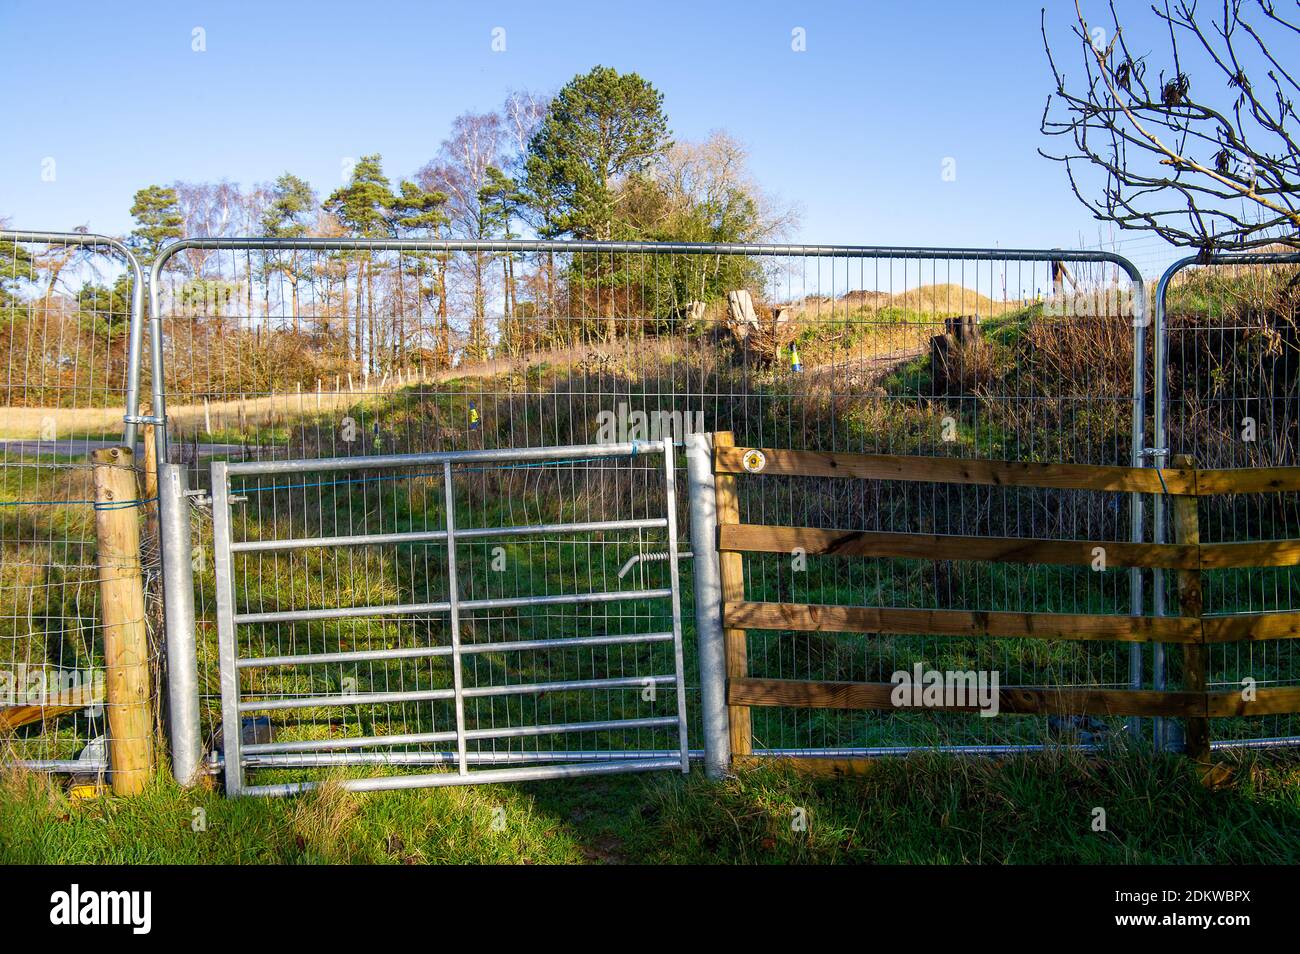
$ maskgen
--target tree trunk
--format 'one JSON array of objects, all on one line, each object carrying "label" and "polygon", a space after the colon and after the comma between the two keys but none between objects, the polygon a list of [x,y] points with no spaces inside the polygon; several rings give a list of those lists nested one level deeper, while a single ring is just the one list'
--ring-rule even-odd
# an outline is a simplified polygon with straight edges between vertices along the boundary
[{"label": "tree trunk", "polygon": [[355,316],[355,347],[358,370],[363,367],[364,357],[364,325],[363,318],[364,314],[362,301],[364,287],[361,270],[363,265],[359,259],[358,264],[355,301],[356,299]]},{"label": "tree trunk", "polygon": [[369,337],[369,364],[372,373],[377,375],[379,370],[376,319],[374,311],[373,275],[372,260],[368,252],[365,259],[367,299],[367,322]]},{"label": "tree trunk", "polygon": [[514,338],[517,332],[511,317],[511,310],[510,297],[511,293],[510,282],[510,254],[506,253],[503,257],[503,325],[500,336],[502,345],[507,355],[515,354],[515,345]]},{"label": "tree trunk", "polygon": [[289,278],[291,286],[291,310],[295,333],[300,333],[300,312],[299,289],[300,276],[298,272],[298,256],[296,252],[292,255]]}]

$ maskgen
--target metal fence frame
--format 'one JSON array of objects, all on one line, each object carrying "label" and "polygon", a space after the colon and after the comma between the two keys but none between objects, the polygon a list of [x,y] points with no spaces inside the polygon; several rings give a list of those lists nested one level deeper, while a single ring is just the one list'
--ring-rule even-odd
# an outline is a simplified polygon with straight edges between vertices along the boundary
[{"label": "metal fence frame", "polygon": [[[183,239],[166,246],[153,262],[147,279],[152,413],[139,414],[144,340],[145,273],[135,255],[120,240],[97,234],[0,230],[0,240],[18,243],[59,243],[106,249],[123,261],[132,275],[123,443],[135,446],[139,424],[154,424],[160,471],[159,507],[165,605],[170,739],[174,774],[181,783],[193,783],[202,768],[188,499],[183,468],[168,462],[168,448],[161,276],[169,261],[185,249],[528,253],[676,254],[710,256],[780,256],[931,261],[953,260],[1000,262],[1088,262],[1115,264],[1129,277],[1133,294],[1133,377],[1130,457],[1133,466],[1160,466],[1168,453],[1169,330],[1166,319],[1167,293],[1176,274],[1193,265],[1255,265],[1300,264],[1300,254],[1229,254],[1183,257],[1159,276],[1149,322],[1145,285],[1138,269],[1124,257],[1111,253],[1053,249],[939,248],[842,245],[666,243],[506,240],[470,242],[409,239]],[[708,445],[696,438],[688,449],[692,539],[708,531],[711,479],[703,468]],[[1215,747],[1253,748],[1300,744],[1300,737],[1215,741]],[[1144,538],[1144,500],[1132,494],[1129,518],[1135,542]],[[1144,669],[1141,646],[1133,645],[1129,657],[1130,681],[1135,688],[1143,684]],[[1162,689],[1166,679],[1163,646],[1153,644],[1152,686]],[[710,592],[710,561],[699,557],[709,549],[702,546],[696,553],[696,586]],[[725,704],[709,676],[700,687],[706,712]],[[1133,570],[1131,609],[1136,616],[1144,612],[1140,571]],[[1165,614],[1165,595],[1159,570],[1153,572],[1153,612]],[[1152,542],[1164,542],[1166,527],[1162,507],[1152,508]],[[226,473],[260,472],[274,461],[213,466]],[[1150,325],[1153,376],[1151,408],[1147,408],[1145,363]],[[726,738],[706,745],[706,761],[712,776],[722,763],[716,751]],[[43,762],[32,767],[56,771],[85,770],[87,763]],[[450,464],[464,451],[417,456],[420,462]],[[701,640],[701,669],[708,676],[719,664]],[[707,602],[697,597],[696,615],[702,635],[708,626]],[[1157,722],[1155,737],[1158,747],[1167,743],[1165,727]],[[348,458],[347,468],[369,467],[365,459]],[[1152,420],[1150,446],[1145,432],[1148,411]],[[1000,749],[996,746],[963,746],[962,750]],[[325,460],[306,461],[317,470]],[[672,478],[671,454],[667,454],[670,482]]]},{"label": "metal fence frame", "polygon": [[[127,333],[126,388],[122,410],[123,431],[122,444],[135,448],[138,425],[142,420],[139,414],[139,398],[145,286],[145,274],[135,254],[119,239],[97,233],[24,230],[7,230],[0,230],[0,243],[76,246],[104,251],[122,262],[131,276],[131,290]],[[11,763],[28,770],[61,773],[104,773],[110,768],[106,754],[102,759],[26,759]]]},{"label": "metal fence frame", "polygon": [[[1115,265],[1127,275],[1132,290],[1134,351],[1132,374],[1130,459],[1133,466],[1146,466],[1152,455],[1144,434],[1147,414],[1145,367],[1146,333],[1150,323],[1143,277],[1135,265],[1123,256],[1111,252],[1052,249],[957,248],[838,245],[616,242],[525,240],[450,241],[415,239],[352,239],[186,238],[164,246],[153,263],[150,274],[150,335],[155,408],[155,417],[165,420],[161,276],[169,261],[186,249],[257,251],[403,251],[422,252],[667,254],[762,257],[785,256],[825,258],[1022,263],[1090,263]],[[202,747],[198,722],[199,697],[192,576],[185,492],[179,480],[160,480],[161,531],[167,598],[167,622],[169,653],[169,695],[174,711],[183,714],[183,720],[173,719],[173,769],[182,784],[194,781],[200,768]],[[1133,539],[1140,542],[1144,533],[1144,502],[1140,494],[1132,494],[1129,508]],[[1141,645],[1129,647],[1129,682],[1134,689],[1142,686],[1144,667]],[[1140,570],[1130,571],[1131,612],[1138,616],[1144,611]],[[159,462],[168,461],[166,425],[157,429]],[[1000,751],[1002,746],[952,746],[953,750]]]},{"label": "metal fence frame", "polygon": [[[169,738],[174,776],[187,785],[197,780],[202,754],[197,691],[192,681],[196,668],[193,626],[193,592],[189,556],[189,520],[183,470],[166,463],[166,427],[161,317],[156,292],[157,262],[147,276],[135,254],[121,240],[100,234],[13,230],[0,230],[0,240],[18,243],[56,243],[107,248],[122,259],[132,274],[127,366],[127,387],[123,417],[123,445],[135,449],[141,424],[153,424],[159,470],[159,502],[164,605]],[[151,414],[140,415],[141,375],[144,364],[145,295],[148,277],[151,387]],[[43,762],[37,768],[52,771],[84,771],[87,764]]]},{"label": "metal fence frame", "polygon": [[[225,783],[227,795],[289,795],[315,788],[316,782],[245,785],[241,713],[278,708],[452,699],[455,709],[455,732],[432,737],[403,737],[400,742],[456,741],[455,772],[342,780],[341,787],[359,791],[542,779],[677,768],[689,773],[673,448],[670,439],[645,443],[449,452],[424,454],[231,463],[216,461],[212,465]],[[678,745],[677,752],[528,753],[517,761],[558,762],[524,767],[470,771],[469,764],[482,761],[466,751],[466,739],[551,734],[538,731],[590,731],[668,723],[674,719],[624,720],[564,726],[532,725],[470,732],[465,726],[464,699],[491,694],[596,689],[617,685],[640,685],[648,678],[662,684],[668,676],[550,682],[536,685],[465,688],[462,683],[462,653],[486,651],[486,646],[462,648],[460,633],[461,611],[662,598],[670,599]],[[448,614],[451,646],[422,649],[419,654],[450,656],[454,688],[240,703],[239,671],[246,665],[299,665],[347,661],[410,658],[412,650],[393,649],[240,659],[235,627],[241,623],[390,615],[395,614]],[[416,465],[441,467],[446,510],[444,529],[404,534],[375,534],[231,542],[229,477],[372,470]],[[236,614],[232,553],[298,550],[323,546],[336,547],[392,543],[395,539],[446,542],[449,593],[446,602]],[[536,464],[582,459],[625,458],[657,453],[664,455],[665,517],[498,527],[462,528],[455,519],[454,466],[461,464]],[[467,601],[460,599],[457,583],[456,541],[464,539],[642,529],[663,527],[667,533],[669,586],[666,590],[610,591]],[[257,746],[265,765],[443,764],[450,760],[437,753],[349,752],[275,759],[271,743]],[[623,644],[662,642],[660,634],[618,637]],[[562,648],[569,640],[543,640],[547,648]],[[374,739],[378,745],[400,744],[392,736]],[[497,651],[511,651],[510,642],[490,644]]]},{"label": "metal fence frame", "polygon": [[[129,447],[135,447],[138,424],[143,422],[139,415],[139,399],[143,330],[145,283],[144,271],[134,253],[119,239],[95,233],[72,233],[12,230],[0,230],[0,241],[19,243],[42,243],[75,245],[107,248],[122,259],[132,274],[132,288],[128,342],[127,391],[124,412],[123,443]],[[155,400],[162,395],[155,394]]]},{"label": "metal fence frame", "polygon": [[[1300,252],[1294,253],[1227,253],[1188,255],[1170,264],[1160,276],[1154,292],[1152,350],[1153,378],[1152,457],[1162,467],[1170,453],[1168,428],[1169,396],[1169,329],[1167,319],[1167,297],[1172,282],[1179,273],[1192,266],[1271,265],[1300,264]],[[1214,740],[1213,749],[1241,748],[1254,749],[1300,746],[1300,736],[1294,737]],[[1153,688],[1160,690],[1166,687],[1166,660],[1163,644],[1155,643],[1152,664]],[[1153,611],[1157,616],[1167,615],[1163,570],[1153,570]],[[1164,511],[1157,500],[1153,511],[1152,542],[1164,544],[1166,533]],[[1154,739],[1156,750],[1167,749],[1173,743],[1166,720],[1156,719]]]}]

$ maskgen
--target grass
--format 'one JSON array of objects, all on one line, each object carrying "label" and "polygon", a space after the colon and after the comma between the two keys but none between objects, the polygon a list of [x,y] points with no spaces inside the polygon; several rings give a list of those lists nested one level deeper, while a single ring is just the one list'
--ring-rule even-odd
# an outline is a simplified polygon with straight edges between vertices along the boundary
[{"label": "grass", "polygon": [[[996,763],[919,760],[884,764],[866,780],[815,783],[773,770],[750,772],[720,788],[671,776],[355,797],[332,790],[289,803],[227,802],[214,793],[185,794],[165,785],[142,801],[75,803],[38,780],[14,780],[0,807],[0,857],[74,859],[237,861],[871,861],[1236,860],[1218,841],[1245,840],[1274,861],[1291,851],[1281,834],[1296,823],[1295,769],[1251,763],[1225,795],[1203,791],[1183,763],[1146,765],[1131,757],[1076,763],[1053,758]],[[790,376],[749,377],[698,342],[676,357],[649,341],[646,354],[618,361],[621,345],[553,352],[526,370],[505,361],[441,375],[435,391],[372,382],[367,394],[280,395],[211,404],[213,441],[289,444],[293,457],[335,454],[340,413],[357,417],[366,451],[524,442],[591,433],[596,413],[619,400],[653,409],[675,394],[727,395],[705,402],[712,420],[743,422],[738,440],[790,446],[878,447],[925,452],[934,445],[941,413],[957,419],[957,445],[985,457],[1096,458],[1124,432],[1110,405],[1057,397],[1029,417],[979,395],[1061,394],[1060,381],[1094,380],[1060,361],[1080,350],[1031,338],[1040,305],[984,313],[985,359],[957,394],[936,395],[927,353],[909,355],[932,331],[936,315],[892,306],[812,328],[859,358],[888,358],[844,394],[804,393]],[[924,561],[879,561],[854,567],[813,565],[799,577],[785,571],[783,557],[749,559],[753,595],[815,602],[1115,612],[1126,591],[1103,575],[1017,568],[943,572]],[[768,633],[753,640],[754,675],[881,679],[903,658],[943,668],[999,668],[1006,683],[1123,682],[1127,662],[1111,646]],[[91,565],[89,508],[29,511],[25,506],[4,515],[6,540],[23,541],[30,558],[0,573],[0,586],[38,596],[0,632],[16,645],[39,644],[50,663],[95,657],[93,625],[72,633],[71,621],[95,619],[93,575],[64,568]],[[1061,534],[1087,530],[1108,539],[1118,517],[1083,504],[1033,516],[1028,527],[1001,525],[1007,511],[968,494],[873,498],[808,491],[806,483],[761,501],[768,522],[876,520],[918,531]],[[264,608],[394,601],[436,592],[441,580],[436,552],[406,547],[380,552],[314,554],[311,564],[266,558],[239,580],[239,604]],[[236,516],[241,535],[302,535],[357,527],[401,531],[437,524],[436,497],[415,481],[364,493],[277,493]],[[770,744],[895,744],[905,741],[985,741],[986,723],[911,714],[873,719],[773,709],[756,718],[755,729]],[[512,585],[551,593],[571,589],[579,565],[594,579],[611,579],[625,552],[509,544]],[[439,637],[426,623],[349,622],[264,628],[260,638],[352,649],[424,644]],[[446,672],[410,664],[281,676],[251,676],[247,689],[270,694],[341,690],[340,677],[355,675],[361,689],[445,687]],[[398,712],[367,710],[342,728],[321,711],[277,727],[283,740],[432,727]],[[4,500],[85,497],[86,471],[7,467],[0,474]],[[483,656],[482,679],[540,681],[542,677],[622,674],[623,656],[550,664]],[[474,480],[458,505],[484,525],[509,522],[526,495],[516,486]],[[588,635],[608,618],[510,617],[507,636]],[[1086,826],[1095,805],[1119,805],[1124,836],[1114,844]],[[587,504],[553,494],[522,510],[557,520]],[[467,544],[463,579],[491,589],[484,553]],[[173,407],[173,424],[190,434],[207,428],[204,407]],[[190,840],[191,812],[197,805],[227,839]],[[215,690],[214,630],[201,635],[202,682]],[[805,807],[817,826],[795,839],[786,820],[795,807]],[[195,574],[209,616],[216,584],[207,564]],[[1241,660],[1225,653],[1212,659],[1211,677],[1227,679]],[[1011,719],[1006,732],[1037,741],[1038,723]],[[483,415],[482,432],[467,431],[468,402],[476,396]],[[1241,586],[1206,582],[1228,605]],[[88,418],[59,424],[61,433],[99,426]],[[494,723],[505,716],[486,703],[473,716]],[[1265,676],[1285,676],[1291,659],[1278,657]],[[489,825],[497,806],[507,809],[504,833]],[[812,376],[818,344],[811,339],[804,348]]]},{"label": "grass", "polygon": [[[1300,859],[1300,760],[1253,757],[1228,763],[1227,783],[1207,788],[1187,760],[1134,750],[1091,759],[1062,750],[995,761],[929,755],[877,762],[865,777],[817,780],[777,764],[747,769],[722,784],[710,783],[700,775],[664,774],[354,795],[331,786],[292,800],[226,799],[211,789],[186,792],[163,780],[140,798],[74,800],[44,777],[13,773],[0,780],[0,863],[217,864],[221,863],[366,864],[797,863],[1096,863],[1297,863]],[[1093,830],[1096,808],[1105,809],[1106,831]]]}]

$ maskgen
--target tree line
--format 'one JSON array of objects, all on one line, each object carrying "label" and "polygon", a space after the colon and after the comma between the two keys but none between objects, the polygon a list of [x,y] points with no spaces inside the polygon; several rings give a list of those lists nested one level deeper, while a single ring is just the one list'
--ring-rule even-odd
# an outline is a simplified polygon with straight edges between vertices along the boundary
[{"label": "tree line", "polygon": [[[152,184],[136,192],[130,211],[135,224],[126,240],[145,264],[153,261],[165,245],[181,237],[351,238],[477,241],[526,238],[737,243],[775,239],[794,225],[795,213],[765,194],[749,175],[744,148],[726,132],[715,131],[700,143],[674,141],[659,91],[642,76],[599,66],[568,81],[553,97],[513,91],[498,110],[458,115],[434,157],[408,176],[392,177],[377,152],[352,162],[344,183],[324,195],[292,171],[245,189],[231,182]],[[418,363],[447,368],[457,354],[472,361],[500,352],[516,353],[576,336],[654,333],[658,321],[681,317],[692,302],[714,299],[755,279],[754,261],[653,262],[626,255],[550,256],[482,252],[390,254],[366,250],[241,252],[243,263],[208,249],[186,249],[167,264],[184,306],[194,305],[202,317],[272,311],[275,293],[286,331],[315,338],[313,347],[370,372]],[[656,320],[622,321],[634,313]]]}]

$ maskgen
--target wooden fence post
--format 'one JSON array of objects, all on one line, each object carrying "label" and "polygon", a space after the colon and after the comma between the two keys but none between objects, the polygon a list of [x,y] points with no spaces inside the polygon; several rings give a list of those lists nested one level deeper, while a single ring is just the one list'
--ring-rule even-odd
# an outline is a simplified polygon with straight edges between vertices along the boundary
[{"label": "wooden fence post", "polygon": [[[720,552],[719,557],[720,582],[724,613],[728,603],[744,602],[743,555],[737,552]],[[726,656],[726,665],[729,693],[731,680],[747,678],[747,630],[723,627]],[[732,475],[715,473],[715,489],[717,520],[720,531],[723,526],[740,523],[739,508],[736,493],[736,478]],[[728,705],[730,731],[732,758],[749,756],[752,752],[752,729],[750,707]],[[735,446],[733,432],[723,431],[714,435],[715,454],[718,448]]]},{"label": "wooden fence post", "polygon": [[153,773],[153,722],[151,710],[150,668],[140,556],[139,495],[131,448],[115,447],[92,452],[96,508],[95,514],[102,628],[106,675],[106,700],[109,734],[109,754],[112,788],[117,795],[131,795],[143,790]]},{"label": "wooden fence post", "polygon": [[[1172,499],[1175,542],[1180,545],[1199,546],[1198,496],[1176,495]],[[1207,650],[1203,642],[1183,644],[1183,690],[1203,695],[1207,693]],[[1177,578],[1180,612],[1181,616],[1199,620],[1203,612],[1203,596],[1201,570],[1179,570]],[[1210,759],[1210,738],[1208,718],[1199,717],[1185,719],[1185,743],[1188,756],[1198,763],[1208,763]],[[1190,455],[1175,455],[1171,460],[1173,467],[1192,470],[1196,464]]]},{"label": "wooden fence post", "polygon": [[158,465],[155,424],[145,424],[142,430],[145,459],[145,465],[142,475],[142,499],[149,502],[144,505],[146,524],[147,540],[155,540],[159,539]]}]

